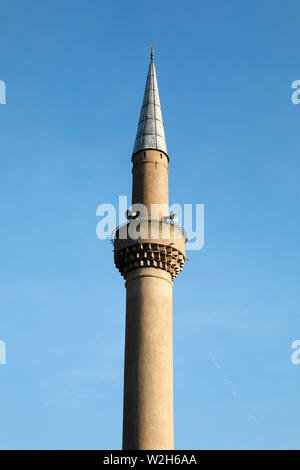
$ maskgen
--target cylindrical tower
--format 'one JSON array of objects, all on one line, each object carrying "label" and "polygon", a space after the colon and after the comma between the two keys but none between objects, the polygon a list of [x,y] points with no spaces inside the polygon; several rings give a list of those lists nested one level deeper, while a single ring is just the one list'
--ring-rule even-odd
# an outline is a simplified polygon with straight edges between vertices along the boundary
[{"label": "cylindrical tower", "polygon": [[172,293],[173,281],[184,265],[185,257],[185,240],[184,233],[168,219],[168,157],[155,69],[152,50],[143,103],[132,157],[133,173],[132,204],[144,205],[147,212],[138,216],[116,230],[114,238],[114,248],[115,264],[126,280],[126,318],[123,431],[123,449],[173,449],[173,365],[172,322]]}]

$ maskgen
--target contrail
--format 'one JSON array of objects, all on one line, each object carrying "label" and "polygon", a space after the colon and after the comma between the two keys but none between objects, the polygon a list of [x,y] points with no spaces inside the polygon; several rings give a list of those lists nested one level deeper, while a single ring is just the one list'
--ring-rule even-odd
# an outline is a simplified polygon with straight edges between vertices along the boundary
[{"label": "contrail", "polygon": [[[203,337],[203,342],[206,348],[209,355],[210,360],[213,366],[218,370],[221,375],[223,379],[223,381],[228,387],[231,393],[235,399],[239,399],[238,394],[235,387],[233,383],[227,375],[221,365],[217,360],[211,349],[208,345],[206,339],[202,333],[201,332],[202,339]],[[242,405],[240,404],[242,407],[243,411],[248,418],[249,419],[256,424],[260,424],[256,417],[251,413]]]}]

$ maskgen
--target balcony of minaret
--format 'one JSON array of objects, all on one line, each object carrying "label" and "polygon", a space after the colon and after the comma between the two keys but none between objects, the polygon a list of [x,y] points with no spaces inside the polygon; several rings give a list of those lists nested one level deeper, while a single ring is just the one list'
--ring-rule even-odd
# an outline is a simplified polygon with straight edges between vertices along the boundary
[{"label": "balcony of minaret", "polygon": [[185,245],[186,239],[184,230],[178,226],[168,222],[149,218],[145,220],[138,218],[137,219],[123,225],[116,229],[113,240],[114,246],[114,261],[116,266],[124,278],[126,279],[128,273],[134,269],[151,267],[164,270],[170,273],[173,281],[185,265]]}]

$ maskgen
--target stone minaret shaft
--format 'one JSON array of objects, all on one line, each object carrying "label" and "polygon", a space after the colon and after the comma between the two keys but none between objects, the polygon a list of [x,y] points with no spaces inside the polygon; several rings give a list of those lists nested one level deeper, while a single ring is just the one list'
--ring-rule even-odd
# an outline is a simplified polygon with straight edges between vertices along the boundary
[{"label": "stone minaret shaft", "polygon": [[132,204],[145,204],[149,216],[139,222],[140,234],[138,239],[133,239],[129,232],[130,222],[116,231],[114,242],[115,264],[126,280],[126,320],[123,429],[123,449],[173,449],[173,359],[172,328],[172,293],[173,281],[183,266],[185,259],[185,239],[181,230],[165,220],[169,213],[168,206],[168,157],[152,50],[145,91],[132,158],[133,171]]}]

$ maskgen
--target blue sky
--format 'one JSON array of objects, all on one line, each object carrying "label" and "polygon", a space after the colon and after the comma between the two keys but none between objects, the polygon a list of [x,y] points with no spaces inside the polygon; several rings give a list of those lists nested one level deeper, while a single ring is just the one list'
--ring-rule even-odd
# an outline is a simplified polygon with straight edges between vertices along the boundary
[{"label": "blue sky", "polygon": [[101,202],[116,204],[120,195],[131,195],[131,156],[149,60],[149,43],[153,43],[170,160],[170,202],[205,204],[205,244],[203,250],[191,252],[183,272],[174,283],[174,336],[175,448],[180,449],[208,449],[299,448],[299,401],[300,367],[291,363],[291,342],[300,338],[299,251],[300,106],[291,104],[291,83],[300,78],[299,47],[299,2],[290,0],[214,1],[94,1],[54,0],[50,2],[0,0],[0,79],[7,83],[7,105],[0,105],[0,208],[1,212],[0,337],[7,346],[7,365],[0,365],[0,448],[117,449],[121,447],[125,295],[124,282],[114,267],[110,242],[96,239],[96,208]]}]

